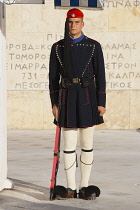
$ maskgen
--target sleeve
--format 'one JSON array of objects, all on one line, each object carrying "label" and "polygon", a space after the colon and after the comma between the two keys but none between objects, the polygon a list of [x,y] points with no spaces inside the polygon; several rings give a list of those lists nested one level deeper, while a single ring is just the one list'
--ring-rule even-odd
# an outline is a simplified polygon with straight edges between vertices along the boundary
[{"label": "sleeve", "polygon": [[96,81],[97,97],[97,105],[100,106],[106,107],[106,85],[105,70],[104,59],[103,54],[100,43],[97,43],[97,44],[95,48],[94,64],[95,72]]},{"label": "sleeve", "polygon": [[49,86],[50,96],[52,107],[55,105],[53,104],[58,105],[59,89],[59,85],[60,75],[59,71],[58,62],[56,55],[55,48],[56,48],[55,44],[54,44],[51,49],[50,59],[49,64]]}]

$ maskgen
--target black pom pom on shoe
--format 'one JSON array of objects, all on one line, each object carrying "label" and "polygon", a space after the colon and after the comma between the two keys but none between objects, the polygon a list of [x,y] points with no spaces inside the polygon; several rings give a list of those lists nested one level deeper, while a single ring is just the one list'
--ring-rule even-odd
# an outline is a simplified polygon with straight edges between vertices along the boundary
[{"label": "black pom pom on shoe", "polygon": [[88,186],[85,190],[85,197],[92,200],[92,199],[96,199],[95,198],[100,196],[100,190],[97,186],[92,185]]},{"label": "black pom pom on shoe", "polygon": [[62,200],[67,198],[68,196],[68,191],[67,190],[64,186],[58,185],[56,186],[55,186],[53,194],[53,199]]}]

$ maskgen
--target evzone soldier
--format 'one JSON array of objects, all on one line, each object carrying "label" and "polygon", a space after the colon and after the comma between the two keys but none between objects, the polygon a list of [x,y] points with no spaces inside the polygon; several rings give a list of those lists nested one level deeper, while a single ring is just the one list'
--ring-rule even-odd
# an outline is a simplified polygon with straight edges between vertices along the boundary
[{"label": "evzone soldier", "polygon": [[[64,141],[64,167],[66,174],[68,196],[59,196],[59,199],[75,198],[77,197],[75,176],[77,160],[76,152],[77,138],[78,131],[80,140],[81,150],[80,161],[81,177],[79,189],[79,198],[88,199],[93,199],[99,196],[99,188],[93,185],[89,186],[88,184],[90,176],[93,160],[93,146],[94,126],[104,123],[103,115],[106,111],[105,107],[106,101],[106,90],[105,71],[103,54],[100,43],[87,37],[82,31],[84,24],[83,20],[84,16],[83,12],[80,10],[75,8],[68,11],[65,26],[65,38],[53,44],[50,57],[49,79],[50,99],[51,97],[52,110],[54,117],[54,124],[61,126],[61,131]],[[60,105],[59,103],[60,93],[61,92]]]}]

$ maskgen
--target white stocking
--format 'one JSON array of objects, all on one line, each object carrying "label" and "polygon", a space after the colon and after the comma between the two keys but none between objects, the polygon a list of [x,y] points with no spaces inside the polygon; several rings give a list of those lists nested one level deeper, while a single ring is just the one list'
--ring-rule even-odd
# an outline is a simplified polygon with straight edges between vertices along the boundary
[{"label": "white stocking", "polygon": [[75,151],[77,143],[77,129],[69,128],[61,128],[63,138],[64,142],[64,166],[66,174],[67,182],[67,188],[72,188],[70,189],[75,190],[76,188],[75,176],[76,166],[76,153]]},{"label": "white stocking", "polygon": [[93,160],[93,141],[94,129],[94,125],[93,127],[83,128],[79,128],[79,134],[81,149],[81,159],[80,163],[81,171],[81,175],[80,190],[83,187],[87,187],[88,185],[89,180],[92,166]]}]

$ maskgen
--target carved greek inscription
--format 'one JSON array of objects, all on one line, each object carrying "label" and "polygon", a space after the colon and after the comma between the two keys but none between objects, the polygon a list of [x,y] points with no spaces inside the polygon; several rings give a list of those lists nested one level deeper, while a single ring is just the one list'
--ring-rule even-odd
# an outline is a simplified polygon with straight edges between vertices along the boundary
[{"label": "carved greek inscription", "polygon": [[[31,44],[23,43],[15,43],[17,44],[11,43],[7,44],[7,56],[8,60],[6,68],[7,68],[8,86],[8,90],[48,90],[49,84],[48,77],[49,67],[49,63],[50,51],[52,44],[61,38],[64,38],[59,34],[47,34],[47,38],[46,43],[38,43],[34,44],[30,43]],[[104,55],[106,74],[107,89],[115,90],[130,89],[139,89],[140,80],[140,76],[138,70],[139,62],[131,59],[131,52],[137,51],[137,45],[135,41],[131,43],[121,43],[117,42],[111,43],[102,42],[102,47]]]},{"label": "carved greek inscription", "polygon": [[107,0],[109,1],[105,1],[105,7],[121,8],[124,7],[122,8],[127,8],[136,7],[136,8],[140,7],[140,0]]},{"label": "carved greek inscription", "polygon": [[138,61],[135,61],[131,59],[131,54],[132,50],[133,52],[137,50],[137,46],[135,42],[131,44],[125,43],[119,43],[115,42],[117,43],[107,44],[103,44],[102,47],[104,54],[105,63],[106,75],[106,81],[107,89],[111,89],[113,90],[118,89],[116,90],[127,89],[139,89],[140,87],[140,75],[138,65],[139,65]]},{"label": "carved greek inscription", "polygon": [[7,55],[8,61],[6,67],[7,71],[8,85],[8,90],[48,90],[49,82],[48,80],[49,64],[50,51],[53,43],[63,38],[64,37],[60,34],[53,34],[51,33],[46,35],[46,42],[44,43],[38,43],[38,41],[37,40],[36,44],[29,43],[31,44],[25,43],[7,43]]}]

